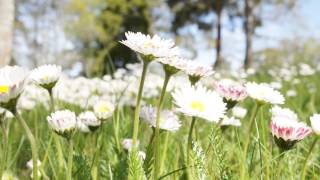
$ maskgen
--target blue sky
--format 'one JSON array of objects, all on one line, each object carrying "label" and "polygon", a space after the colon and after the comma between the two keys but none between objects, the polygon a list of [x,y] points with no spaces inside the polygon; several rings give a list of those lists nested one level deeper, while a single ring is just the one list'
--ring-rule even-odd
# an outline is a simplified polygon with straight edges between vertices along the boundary
[{"label": "blue sky", "polygon": [[[320,0],[300,0],[295,8],[291,12],[282,13],[278,16],[274,8],[269,8],[267,7],[260,11],[265,20],[263,26],[256,29],[253,45],[253,49],[256,51],[266,48],[277,48],[281,40],[298,38],[301,40],[312,37],[320,40]],[[245,37],[242,28],[242,24],[241,20],[236,21],[236,29],[230,30],[227,17],[225,14],[222,22],[224,27],[222,33],[223,42],[222,43],[222,56],[232,63],[232,67],[235,68],[240,67],[244,58],[244,45]],[[215,57],[215,50],[202,43],[205,40],[200,38],[195,44],[197,44],[196,48],[199,55],[194,59],[208,64],[212,64]]]}]

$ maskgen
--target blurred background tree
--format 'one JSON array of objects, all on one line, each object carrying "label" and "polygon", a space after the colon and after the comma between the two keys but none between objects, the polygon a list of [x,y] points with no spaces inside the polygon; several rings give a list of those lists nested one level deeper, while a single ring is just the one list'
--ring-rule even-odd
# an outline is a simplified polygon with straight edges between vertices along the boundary
[{"label": "blurred background tree", "polygon": [[151,3],[147,0],[95,0],[91,1],[87,0],[72,0],[68,6],[67,11],[74,15],[67,27],[68,34],[72,36],[77,47],[87,60],[86,65],[86,76],[100,76],[104,74],[112,72],[115,64],[115,68],[122,67],[127,63],[137,62],[136,54],[134,53],[126,47],[118,43],[118,41],[124,39],[124,33],[127,31],[149,33],[149,30],[151,22]]}]

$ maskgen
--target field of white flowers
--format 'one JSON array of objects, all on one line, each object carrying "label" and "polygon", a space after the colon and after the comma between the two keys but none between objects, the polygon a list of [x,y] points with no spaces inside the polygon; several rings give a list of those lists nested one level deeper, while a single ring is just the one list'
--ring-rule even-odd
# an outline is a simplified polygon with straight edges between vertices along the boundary
[{"label": "field of white flowers", "polygon": [[172,41],[158,37],[129,32],[121,43],[136,52],[140,57],[141,63],[127,65],[126,69],[118,69],[112,76],[106,75],[102,78],[87,79],[83,77],[69,78],[58,65],[44,65],[30,71],[18,66],[7,66],[0,69],[1,142],[0,171],[2,180],[29,179],[83,180],[112,179],[117,180],[128,179],[132,180],[149,179],[188,179],[192,180],[221,179],[319,179],[320,161],[318,154],[317,136],[320,132],[320,108],[320,66],[304,63],[254,69],[243,71],[213,71],[210,67],[181,57],[179,50]]}]

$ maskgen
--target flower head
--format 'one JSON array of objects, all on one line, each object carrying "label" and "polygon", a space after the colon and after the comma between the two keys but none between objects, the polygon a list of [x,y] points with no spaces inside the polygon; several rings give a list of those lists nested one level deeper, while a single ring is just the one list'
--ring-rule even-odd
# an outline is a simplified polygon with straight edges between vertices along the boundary
[{"label": "flower head", "polygon": [[96,117],[94,113],[90,111],[85,111],[87,112],[83,112],[78,115],[77,120],[90,129],[90,131],[94,131],[101,125],[101,121]]},{"label": "flower head", "polygon": [[216,92],[208,90],[204,87],[200,85],[195,86],[187,85],[180,89],[175,90],[172,94],[174,101],[175,105],[179,107],[177,110],[189,116],[194,116],[202,118],[211,122],[218,122],[222,118],[225,113],[226,109],[226,105],[223,100]]},{"label": "flower head", "polygon": [[48,64],[50,65],[44,65],[34,69],[31,73],[30,78],[32,81],[38,85],[39,85],[48,90],[50,90],[54,87],[56,83],[59,79],[61,74],[62,69],[61,66],[54,65]]},{"label": "flower head", "polygon": [[237,106],[233,108],[232,111],[233,116],[239,118],[244,118],[245,117],[247,113],[247,109]]},{"label": "flower head", "polygon": [[298,121],[297,116],[295,113],[288,109],[284,109],[277,107],[276,107],[271,110],[272,112],[272,120],[270,126],[272,135],[274,136],[275,141],[279,148],[283,149],[284,150],[288,150],[292,148],[295,144],[297,142],[303,139],[307,136],[312,132],[311,128],[306,125],[305,123],[301,122]]},{"label": "flower head", "polygon": [[153,58],[160,57],[169,57],[174,56],[179,54],[178,48],[173,45],[175,45],[173,41],[171,40],[167,40],[163,39],[156,35],[152,37],[149,35],[142,34],[141,32],[134,33],[134,32],[125,32],[126,40],[123,40],[119,42],[125,45],[131,49],[145,56],[152,56]]},{"label": "flower head", "polygon": [[236,104],[238,102],[246,98],[247,97],[247,93],[246,88],[232,81],[224,80],[225,81],[216,82],[214,88],[215,86],[215,90],[224,98],[224,100],[227,104],[228,109],[229,109],[233,108]]},{"label": "flower head", "polygon": [[189,66],[189,62],[190,60],[180,57],[176,56],[172,56],[174,57],[169,57],[159,58],[155,60],[157,61],[163,65],[165,71],[169,73],[170,74],[174,74],[181,70],[185,70]]},{"label": "flower head", "polygon": [[313,130],[313,132],[315,132],[318,136],[320,133],[320,114],[314,114],[314,115],[310,117],[311,126]]},{"label": "flower head", "polygon": [[52,129],[53,130],[58,134],[65,137],[70,138],[77,126],[77,122],[75,113],[68,110],[63,110],[61,111],[57,111],[53,113],[49,116],[47,118],[49,125]]},{"label": "flower head", "polygon": [[194,84],[202,78],[205,77],[207,77],[213,74],[214,72],[211,66],[201,64],[195,61],[191,61],[189,60],[187,64],[188,65],[184,67],[183,71],[189,76],[189,80],[190,80],[192,84]]},{"label": "flower head", "polygon": [[[176,114],[173,112],[169,110],[164,110],[160,112],[160,129],[166,130],[169,131],[177,131],[180,127],[181,125]],[[156,110],[154,107],[150,106],[145,106],[144,108],[143,106],[140,112],[140,118],[142,119],[150,125],[150,126],[155,128],[156,126]]]},{"label": "flower head", "polygon": [[277,91],[272,88],[267,84],[264,83],[258,84],[254,82],[250,82],[245,85],[246,89],[247,92],[250,97],[258,101],[263,103],[278,104],[283,104],[285,100],[283,96],[280,92]]},{"label": "flower head", "polygon": [[94,105],[94,112],[98,119],[102,120],[106,120],[111,117],[115,109],[115,108],[112,103],[111,103],[107,101],[99,101],[98,103]]},{"label": "flower head", "polygon": [[221,126],[237,126],[237,127],[241,126],[241,124],[240,120],[233,117],[229,117],[225,116],[221,122]]},{"label": "flower head", "polygon": [[22,92],[24,88],[25,82],[26,76],[27,78],[28,72],[24,69],[23,68],[16,66],[6,66],[0,69],[0,105],[5,108],[11,111],[13,111],[16,107],[17,99]]}]

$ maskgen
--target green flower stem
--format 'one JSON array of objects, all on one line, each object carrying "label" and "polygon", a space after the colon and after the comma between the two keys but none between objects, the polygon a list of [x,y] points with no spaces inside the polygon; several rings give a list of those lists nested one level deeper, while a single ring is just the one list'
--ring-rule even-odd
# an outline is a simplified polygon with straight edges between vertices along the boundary
[{"label": "green flower stem", "polygon": [[68,162],[67,171],[67,180],[72,180],[72,171],[73,155],[73,148],[74,142],[73,144],[72,136],[69,140],[68,138],[69,148]]},{"label": "green flower stem", "polygon": [[154,179],[157,180],[159,175],[160,169],[160,114],[162,107],[164,98],[169,80],[170,80],[171,74],[166,71],[165,73],[165,77],[159,101],[157,108],[156,117],[156,123],[155,134],[154,145],[155,149],[154,156]]},{"label": "green flower stem", "polygon": [[117,107],[116,110],[115,116],[113,116],[113,127],[114,137],[116,145],[117,152],[119,153],[121,150],[121,148],[119,138],[119,107]]},{"label": "green flower stem", "polygon": [[2,175],[6,168],[8,152],[8,136],[7,131],[5,125],[4,119],[6,118],[2,117],[1,118],[0,123],[2,131],[2,139],[3,137],[2,146],[2,150],[1,152],[2,156],[1,160],[2,160],[0,168],[0,177],[2,177]]},{"label": "green flower stem", "polygon": [[35,139],[30,129],[23,118],[21,117],[17,111],[13,114],[15,114],[15,116],[23,127],[31,145],[32,154],[33,170],[33,178],[34,180],[38,180],[38,162],[37,164],[38,158],[38,151]]},{"label": "green flower stem", "polygon": [[193,116],[192,119],[191,124],[189,130],[188,136],[187,149],[187,163],[189,166],[190,158],[190,151],[192,148],[192,137],[194,126],[196,121],[196,117]]},{"label": "green flower stem", "polygon": [[257,102],[256,103],[254,109],[249,122],[249,128],[247,132],[247,134],[244,145],[243,152],[243,160],[242,165],[240,169],[240,178],[241,180],[245,180],[246,162],[248,150],[248,148],[250,144],[250,138],[251,132],[253,128],[255,121],[255,119],[259,110],[261,106],[261,104]]},{"label": "green flower stem", "polygon": [[99,179],[98,178],[98,166],[100,157],[100,153],[102,145],[101,146],[102,133],[102,129],[101,129],[97,132],[96,133],[98,134],[95,134],[95,147],[96,147],[92,163],[91,168],[92,179],[95,180]]},{"label": "green flower stem", "polygon": [[168,147],[169,133],[170,132],[165,132],[165,138],[162,154],[160,168],[160,175],[162,172],[163,168],[166,157]]},{"label": "green flower stem", "polygon": [[[53,137],[55,145],[57,149],[58,161],[59,169],[59,173],[61,176],[61,170],[64,169],[65,161],[63,157],[63,153],[60,139],[59,138],[53,131],[51,136]],[[53,95],[52,88],[51,88],[47,90],[49,91],[48,92],[50,97],[50,111],[51,113],[55,112],[55,103]],[[52,141],[49,142],[52,143]],[[48,145],[51,146],[51,144]]]},{"label": "green flower stem", "polygon": [[309,159],[316,144],[319,138],[317,137],[316,137],[313,142],[306,157],[303,165],[303,169],[301,175],[301,180],[305,180],[305,178],[307,167],[307,163]]},{"label": "green flower stem", "polygon": [[132,139],[133,141],[132,144],[134,150],[136,147],[138,137],[139,125],[139,117],[141,106],[141,101],[144,84],[146,76],[147,70],[149,63],[149,61],[143,61],[143,68],[141,77],[139,87],[138,93],[136,101],[135,111],[134,115],[133,130],[133,137]]}]

